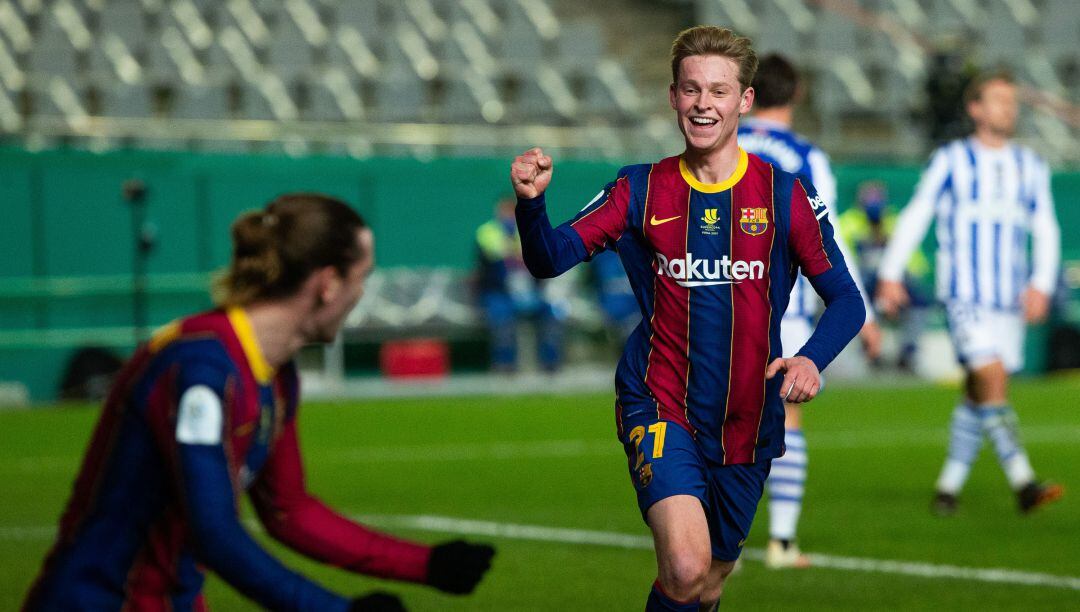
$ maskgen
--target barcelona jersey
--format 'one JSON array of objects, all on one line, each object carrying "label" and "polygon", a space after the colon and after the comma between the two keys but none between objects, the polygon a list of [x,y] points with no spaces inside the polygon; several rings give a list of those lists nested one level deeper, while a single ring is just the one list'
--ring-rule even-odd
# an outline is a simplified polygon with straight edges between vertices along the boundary
[{"label": "barcelona jersey", "polygon": [[259,546],[239,523],[238,497],[247,491],[263,525],[273,537],[307,556],[361,573],[424,582],[430,549],[367,530],[330,510],[306,491],[296,432],[298,378],[291,362],[274,372],[264,359],[244,310],[230,309],[199,314],[166,326],[137,351],[118,376],[102,412],[61,523],[59,535],[23,607],[27,610],[199,610],[207,607],[200,593],[206,567],[247,596],[270,609],[347,610],[350,602],[286,568]]},{"label": "barcelona jersey", "polygon": [[[619,420],[650,413],[689,430],[709,459],[723,465],[750,463],[784,454],[784,412],[780,389],[783,375],[765,380],[767,364],[784,354],[780,345],[780,321],[787,307],[791,288],[800,270],[819,288],[839,286],[847,304],[859,297],[835,242],[825,206],[809,184],[740,149],[737,171],[724,183],[704,184],[695,179],[679,156],[655,163],[629,166],[572,220],[554,229],[551,239],[536,240],[543,208],[528,201],[518,202],[518,219],[527,261],[534,273],[554,274],[609,247],[618,251],[644,318],[628,340],[616,372],[617,413]],[[801,353],[823,369],[862,325],[861,302],[833,339],[816,333]]]}]

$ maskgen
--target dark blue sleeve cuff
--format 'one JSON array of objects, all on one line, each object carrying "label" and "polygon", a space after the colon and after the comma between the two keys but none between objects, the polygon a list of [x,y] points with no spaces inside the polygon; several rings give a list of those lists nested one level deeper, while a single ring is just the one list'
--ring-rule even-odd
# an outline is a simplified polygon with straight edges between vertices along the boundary
[{"label": "dark blue sleeve cuff", "polygon": [[808,358],[815,363],[819,371],[823,371],[829,364],[860,331],[865,321],[866,311],[862,298],[846,266],[838,266],[809,279],[816,292],[823,298],[826,306],[811,337],[797,354]]}]

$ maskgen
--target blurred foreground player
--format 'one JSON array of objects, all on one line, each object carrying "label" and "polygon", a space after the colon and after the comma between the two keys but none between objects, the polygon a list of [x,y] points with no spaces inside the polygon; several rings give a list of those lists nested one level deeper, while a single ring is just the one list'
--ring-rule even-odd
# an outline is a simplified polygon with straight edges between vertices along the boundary
[{"label": "blurred foreground player", "polygon": [[247,490],[263,525],[274,538],[311,558],[362,574],[428,584],[451,593],[470,593],[489,566],[494,549],[457,541],[432,548],[374,532],[337,514],[306,491],[297,437],[298,379],[293,356],[306,343],[331,341],[362,294],[364,282],[373,265],[373,235],[359,216],[344,203],[315,193],[282,196],[263,209],[242,215],[232,227],[234,249],[231,266],[221,286],[222,308],[170,323],[138,350],[119,375],[107,400],[61,523],[59,537],[24,605],[24,610],[207,610],[201,591],[206,567],[216,572],[229,584],[265,608],[277,610],[404,610],[396,596],[378,592],[350,601],[289,570],[257,544],[239,522],[237,497]]},{"label": "blurred foreground player", "polygon": [[[829,211],[835,218],[836,184],[827,156],[821,149],[793,131],[792,126],[795,107],[800,91],[800,81],[793,65],[779,54],[770,54],[761,58],[752,83],[755,94],[754,115],[742,121],[738,130],[739,145],[775,167],[809,180]],[[770,531],[770,540],[766,550],[765,565],[771,569],[809,567],[809,558],[801,552],[796,540],[798,520],[801,513],[808,462],[807,443],[801,427],[802,411],[800,404],[790,402],[785,405],[785,455],[774,460],[768,482]],[[789,304],[781,321],[781,338],[785,357],[794,356],[811,336],[818,300],[806,278],[801,273],[792,288]],[[880,353],[881,333],[873,316],[868,295],[861,283],[860,273],[851,252],[840,235],[836,233],[835,238],[862,296],[867,317],[860,334],[867,357],[873,361]]]},{"label": "blurred foreground player", "polygon": [[[1050,191],[1050,172],[1045,162],[1031,150],[1012,142],[1018,115],[1017,89],[1010,76],[1000,73],[978,76],[965,91],[966,109],[974,124],[974,135],[941,146],[933,155],[911,201],[902,212],[879,269],[877,300],[885,314],[892,315],[910,301],[902,281],[909,257],[917,249],[935,215],[937,223],[937,296],[945,305],[949,331],[960,362],[966,373],[964,397],[953,412],[948,455],[938,480],[931,510],[940,515],[954,514],[960,492],[981,449],[984,436],[990,439],[1023,514],[1062,496],[1062,487],[1038,482],[1019,436],[1017,417],[1007,398],[1008,376],[1022,368],[1025,324],[1045,320],[1057,278],[1060,259],[1060,232]],[[1028,251],[1030,239],[1033,256],[1029,273]]]},{"label": "blurred foreground player", "polygon": [[[655,163],[627,166],[573,220],[553,229],[546,214],[544,192],[552,179],[552,159],[536,148],[514,159],[510,177],[518,197],[517,216],[526,264],[536,276],[554,277],[605,248],[617,250],[642,309],[642,321],[629,338],[616,372],[616,419],[642,515],[653,532],[659,575],[648,597],[646,610],[714,609],[747,536],[773,459],[784,453],[784,401],[806,402],[818,394],[820,373],[862,327],[866,311],[835,242],[825,206],[809,184],[739,149],[736,137],[739,117],[753,105],[752,80],[757,62],[749,40],[719,27],[695,27],[680,33],[672,46],[670,100],[685,140],[685,153]],[[799,269],[827,303],[814,334],[795,357],[782,358],[779,324]]]}]

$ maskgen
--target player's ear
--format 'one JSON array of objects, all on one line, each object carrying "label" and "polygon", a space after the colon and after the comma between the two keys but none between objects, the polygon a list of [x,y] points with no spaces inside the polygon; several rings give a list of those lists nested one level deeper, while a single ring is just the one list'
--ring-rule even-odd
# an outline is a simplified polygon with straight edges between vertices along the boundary
[{"label": "player's ear", "polygon": [[755,91],[752,86],[746,88],[743,92],[741,97],[739,111],[740,114],[746,114],[751,110],[755,95]]},{"label": "player's ear", "polygon": [[325,266],[314,273],[318,300],[320,304],[326,304],[334,301],[342,289],[343,281],[335,267],[331,266]]},{"label": "player's ear", "polygon": [[677,99],[677,86],[674,82],[669,85],[669,101],[672,109],[677,111],[676,97]]}]

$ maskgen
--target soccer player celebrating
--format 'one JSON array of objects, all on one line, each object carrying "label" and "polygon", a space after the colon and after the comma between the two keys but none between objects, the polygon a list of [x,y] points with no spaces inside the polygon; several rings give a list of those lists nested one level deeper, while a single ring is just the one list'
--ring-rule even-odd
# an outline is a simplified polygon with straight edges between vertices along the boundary
[{"label": "soccer player celebrating", "polygon": [[[572,220],[553,229],[546,213],[544,193],[552,178],[553,160],[536,147],[514,159],[510,178],[519,199],[516,212],[526,263],[535,276],[554,277],[605,248],[618,251],[644,316],[628,340],[616,373],[616,419],[641,513],[653,534],[659,573],[647,600],[647,610],[693,610],[714,608],[747,536],[772,460],[784,453],[784,400],[797,403],[811,400],[820,390],[820,373],[860,329],[865,317],[862,301],[835,242],[825,206],[809,184],[740,149],[735,136],[740,116],[751,109],[755,92],[750,86],[757,62],[749,40],[722,28],[700,26],[681,32],[672,45],[670,100],[685,141],[685,152],[655,163],[627,166]],[[801,270],[827,304],[814,334],[793,358],[782,358],[780,323],[797,270]]]},{"label": "soccer player celebrating", "polygon": [[[1024,326],[1046,318],[1060,260],[1060,232],[1050,191],[1050,173],[1045,162],[1030,150],[1011,141],[1018,115],[1017,89],[1009,74],[994,73],[977,76],[964,92],[966,110],[974,124],[974,135],[941,146],[933,155],[910,202],[901,213],[879,269],[877,300],[883,312],[891,316],[909,301],[901,279],[908,260],[920,244],[932,221],[937,218],[936,295],[945,305],[949,330],[959,360],[966,373],[964,397],[953,413],[948,454],[937,484],[931,510],[940,515],[954,514],[958,496],[986,436],[992,444],[1023,514],[1062,496],[1062,487],[1038,482],[1018,434],[1016,415],[1007,399],[1008,375],[1022,368]],[[1033,262],[1028,273],[1028,240],[1032,239]]]},{"label": "soccer player celebrating", "polygon": [[456,541],[432,547],[397,539],[368,529],[335,513],[306,490],[297,437],[298,379],[293,356],[306,343],[331,341],[362,294],[364,282],[373,265],[373,235],[359,215],[343,202],[312,193],[281,196],[264,209],[242,215],[232,226],[234,250],[230,268],[221,285],[222,308],[170,323],[139,348],[117,378],[107,400],[61,523],[59,536],[24,605],[24,610],[206,610],[201,590],[206,567],[265,608],[277,610],[404,610],[396,596],[377,592],[349,601],[281,565],[249,536],[238,516],[238,496],[247,490],[263,525],[274,538],[314,559],[362,574],[428,584],[451,593],[471,593],[489,566],[493,548]]},{"label": "soccer player celebrating", "polygon": [[[786,172],[805,177],[814,187],[830,213],[835,213],[836,185],[827,156],[823,151],[792,130],[794,108],[799,92],[800,81],[793,65],[781,55],[771,53],[761,58],[752,83],[755,95],[753,116],[742,121],[738,130],[739,146]],[[801,552],[795,540],[807,473],[808,455],[806,441],[801,427],[802,413],[800,404],[788,402],[785,406],[785,443],[788,452],[774,460],[768,481],[770,532],[770,541],[766,550],[765,564],[772,569],[810,566],[809,558]],[[781,338],[785,357],[791,357],[809,338],[813,330],[812,318],[818,309],[817,299],[805,277],[801,275],[793,285],[788,308],[781,321]],[[881,333],[874,319],[867,293],[862,285],[856,263],[841,235],[836,233],[835,238],[863,298],[868,318],[859,334],[869,359],[876,359],[880,351]]]}]

